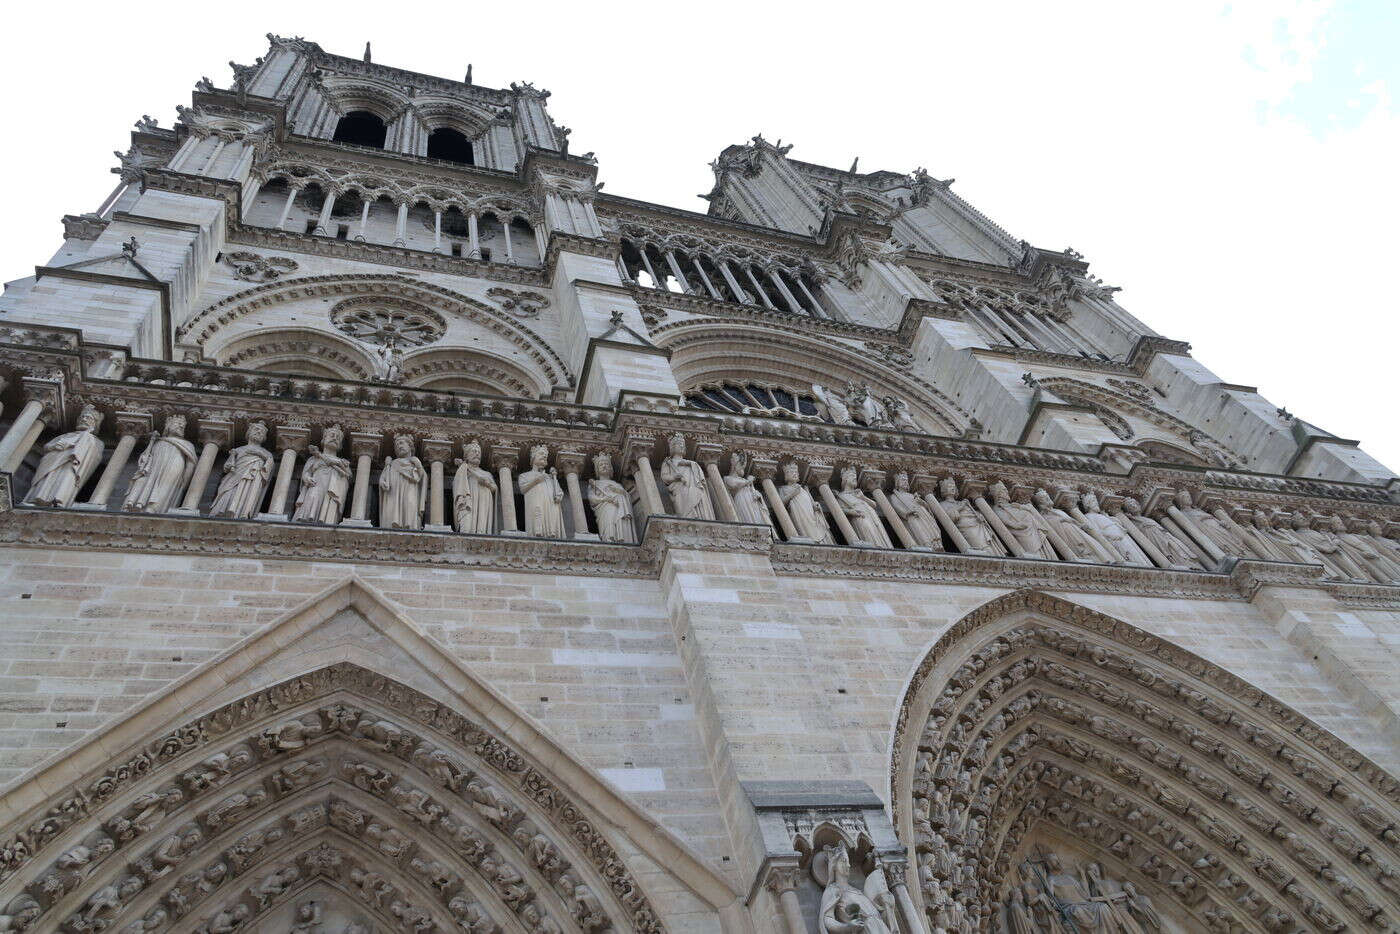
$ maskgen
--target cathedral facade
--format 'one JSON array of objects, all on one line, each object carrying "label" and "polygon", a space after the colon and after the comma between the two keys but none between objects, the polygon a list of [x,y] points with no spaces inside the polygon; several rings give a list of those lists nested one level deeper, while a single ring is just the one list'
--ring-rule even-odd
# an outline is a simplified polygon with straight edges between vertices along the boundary
[{"label": "cathedral facade", "polygon": [[761,136],[721,151],[703,215],[602,191],[593,153],[577,154],[535,85],[489,88],[333,54],[304,39],[269,36],[267,52],[221,87],[201,79],[172,128],[143,116],[98,210],[66,216],[59,251],[0,296],[0,665],[0,931],[364,934],[688,934],[1395,931],[1400,910],[1400,479],[1360,448],[1217,376],[1124,309],[1080,254],[1019,241],[926,170],[861,172],[806,163]]}]

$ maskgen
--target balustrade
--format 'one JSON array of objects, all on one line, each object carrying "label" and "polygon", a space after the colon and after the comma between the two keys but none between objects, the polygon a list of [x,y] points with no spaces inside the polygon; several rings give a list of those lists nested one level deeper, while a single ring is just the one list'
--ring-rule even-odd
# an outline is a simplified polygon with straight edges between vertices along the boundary
[{"label": "balustrade", "polygon": [[[351,429],[347,458],[339,453],[346,432],[337,424],[316,421],[309,410],[265,421],[220,410],[165,415],[112,407],[106,420],[89,406],[72,428],[57,424],[52,438],[39,442],[63,409],[57,381],[24,378],[22,404],[0,441],[0,455],[14,479],[13,499],[29,506],[413,531],[545,537],[636,544],[650,516],[767,524],[778,542],[962,556],[1105,564],[1133,568],[1219,572],[1235,559],[1318,565],[1325,580],[1354,584],[1400,584],[1400,523],[1378,502],[1365,514],[1346,515],[1346,502],[1251,505],[1214,490],[1197,494],[1160,485],[1115,493],[1108,478],[1067,483],[1051,471],[1000,478],[991,466],[979,477],[950,477],[931,464],[921,470],[908,453],[891,459],[868,449],[824,443],[832,460],[741,450],[728,437],[626,428],[623,439],[597,428],[564,441],[568,420],[550,429],[553,440],[522,446],[522,435],[508,431],[493,440],[482,431]],[[464,523],[475,504],[460,499],[463,481],[446,482],[447,463],[458,446],[469,456],[484,514]],[[65,455],[72,461],[72,481],[54,471]],[[388,438],[393,451],[377,465]],[[36,471],[46,485],[37,497]]]}]

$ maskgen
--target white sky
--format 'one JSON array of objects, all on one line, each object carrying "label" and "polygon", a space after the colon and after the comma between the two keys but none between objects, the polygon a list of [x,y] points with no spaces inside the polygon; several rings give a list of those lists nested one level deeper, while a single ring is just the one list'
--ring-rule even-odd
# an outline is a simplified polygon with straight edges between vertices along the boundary
[{"label": "white sky", "polygon": [[1394,97],[1400,88],[1400,5],[1393,2],[1125,3],[552,3],[244,3],[212,9],[187,2],[22,4],[7,12],[7,48],[0,62],[9,130],[0,157],[8,185],[0,234],[0,279],[29,275],[61,242],[60,215],[94,210],[116,180],[107,172],[142,112],[169,126],[200,75],[230,84],[229,58],[248,64],[266,50],[265,32],[306,36],[334,53],[358,56],[370,38],[376,62],[457,78],[472,61],[476,83],[498,87],[523,79],[552,90],[551,114],[572,129],[571,152],[597,151],[607,191],[701,211],[712,177],[706,165],[724,146],[759,134],[794,143],[793,157],[845,168],[859,154],[861,170],[927,168],[1015,235],[1045,247],[1080,249],[1129,310],[1167,336],[1192,342],[1195,356],[1226,381],[1258,386],[1269,399],[1400,468],[1400,438],[1394,428],[1397,325],[1395,216],[1400,215],[1400,117]]}]

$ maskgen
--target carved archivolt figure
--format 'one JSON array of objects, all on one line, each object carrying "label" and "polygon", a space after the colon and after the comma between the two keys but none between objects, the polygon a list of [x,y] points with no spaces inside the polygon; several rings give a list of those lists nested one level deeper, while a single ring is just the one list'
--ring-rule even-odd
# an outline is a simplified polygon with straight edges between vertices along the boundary
[{"label": "carved archivolt figure", "polygon": [[562,502],[565,493],[558,479],[556,469],[548,466],[549,452],[545,445],[535,445],[530,452],[531,469],[521,474],[518,481],[524,500],[525,515],[524,519],[525,531],[530,535],[547,538],[565,538],[564,521]]},{"label": "carved archivolt figure", "polygon": [[1044,518],[1022,497],[1013,503],[1005,486],[998,480],[988,489],[992,499],[991,508],[1017,542],[1025,557],[1057,560],[1057,556],[1044,530]]},{"label": "carved archivolt figure", "polygon": [[428,490],[427,474],[420,460],[414,454],[414,440],[411,435],[397,434],[394,439],[395,456],[386,459],[379,481],[380,499],[379,528],[421,529],[423,511],[426,505]]},{"label": "carved archivolt figure", "polygon": [[600,453],[594,459],[594,477],[589,481],[587,497],[594,511],[600,539],[605,542],[635,543],[635,533],[631,499],[626,489],[614,479],[611,458],[605,453]]},{"label": "carved archivolt figure", "polygon": [[824,847],[816,862],[824,864],[816,871],[827,876],[819,908],[819,927],[822,934],[889,934],[889,929],[880,916],[878,909],[869,897],[851,885],[849,857],[844,846],[835,844]]},{"label": "carved archivolt figure", "polygon": [[195,470],[196,452],[192,443],[183,438],[187,421],[184,416],[172,415],[166,419],[163,433],[154,435],[139,460],[123,505],[125,510],[148,513],[161,513],[169,511],[179,499]]},{"label": "carved archivolt figure", "polygon": [[926,506],[910,489],[910,480],[907,472],[901,471],[895,474],[893,490],[888,496],[891,506],[904,522],[910,533],[919,545],[942,551],[941,537],[936,521]]},{"label": "carved archivolt figure", "polygon": [[685,457],[686,443],[684,436],[676,432],[669,437],[669,456],[661,462],[660,475],[672,498],[674,515],[686,518],[715,519],[702,466],[696,462]]},{"label": "carved archivolt figure", "polygon": [[842,397],[837,393],[818,383],[811,386],[813,395],[825,410],[826,414],[835,425],[849,425],[854,424],[850,411]]},{"label": "carved archivolt figure", "polygon": [[800,537],[822,544],[836,544],[821,505],[815,501],[807,487],[799,483],[799,468],[797,462],[789,461],[783,465],[784,483],[779,489],[779,494]]},{"label": "carved archivolt figure", "polygon": [[1154,519],[1142,514],[1141,505],[1137,499],[1128,496],[1123,502],[1123,511],[1127,521],[1132,523],[1168,560],[1171,568],[1180,570],[1199,569],[1202,565],[1188,544],[1182,541]]},{"label": "carved archivolt figure", "polygon": [[737,516],[740,522],[773,526],[772,518],[763,496],[759,490],[754,475],[744,475],[747,460],[746,455],[737,451],[731,454],[729,472],[724,478],[724,483],[732,498]]},{"label": "carved archivolt figure", "polygon": [[37,467],[25,501],[34,505],[67,507],[71,505],[82,487],[100,462],[104,447],[95,434],[103,415],[91,405],[86,405],[78,417],[76,430],[55,437],[43,447],[43,455]]},{"label": "carved archivolt figure", "polygon": [[490,471],[481,467],[482,449],[478,442],[472,440],[463,447],[464,459],[456,459],[457,469],[452,483],[455,526],[458,532],[471,534],[492,534],[495,526],[495,500],[498,486]]},{"label": "carved archivolt figure", "polygon": [[294,521],[337,525],[342,518],[345,498],[351,479],[351,470],[348,460],[337,455],[344,435],[338,426],[330,426],[323,431],[321,447],[310,445],[310,454],[302,470],[300,488],[293,517]]},{"label": "carved archivolt figure", "polygon": [[946,477],[939,482],[940,503],[951,522],[962,534],[969,547],[971,554],[1005,556],[1008,550],[983,515],[976,510],[968,501],[957,497],[957,482],[951,477]]},{"label": "carved archivolt figure", "polygon": [[892,544],[881,521],[876,504],[857,487],[857,472],[855,467],[844,467],[841,473],[841,489],[836,495],[837,502],[848,517],[859,541],[848,544],[863,544],[892,549]]},{"label": "carved archivolt figure", "polygon": [[260,420],[249,424],[246,431],[245,444],[230,451],[224,463],[222,475],[210,510],[210,516],[247,519],[254,516],[259,510],[273,471],[274,457],[263,445],[267,437],[267,425]]}]

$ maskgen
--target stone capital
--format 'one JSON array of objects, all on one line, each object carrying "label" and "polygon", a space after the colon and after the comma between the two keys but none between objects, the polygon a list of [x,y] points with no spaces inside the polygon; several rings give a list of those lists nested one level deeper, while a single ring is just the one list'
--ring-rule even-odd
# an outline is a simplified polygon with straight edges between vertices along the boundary
[{"label": "stone capital", "polygon": [[200,418],[197,422],[197,438],[201,444],[213,443],[222,448],[228,447],[232,440],[234,431],[234,424],[229,420],[213,418]]},{"label": "stone capital", "polygon": [[119,411],[114,414],[114,421],[118,437],[127,436],[143,437],[151,432],[153,427],[153,417],[151,413],[147,412]]},{"label": "stone capital", "polygon": [[630,467],[638,457],[646,457],[650,458],[654,456],[657,435],[654,431],[642,429],[629,429],[623,442],[623,462]]},{"label": "stone capital", "polygon": [[1055,506],[1063,510],[1067,510],[1078,507],[1080,500],[1080,495],[1076,489],[1062,487],[1052,490],[1047,490]]},{"label": "stone capital", "polygon": [[445,462],[452,457],[453,445],[450,440],[437,438],[425,438],[421,443],[423,459],[429,463]]},{"label": "stone capital", "polygon": [[778,464],[776,460],[771,458],[754,457],[750,459],[749,465],[755,476],[761,480],[773,479],[776,475],[778,470]]},{"label": "stone capital", "polygon": [[279,425],[275,427],[276,447],[279,452],[290,450],[301,452],[305,451],[309,440],[310,431],[308,427],[303,425]]},{"label": "stone capital", "polygon": [[695,447],[695,459],[703,465],[713,464],[717,465],[724,451],[723,445],[706,441],[697,443]]},{"label": "stone capital", "polygon": [[938,495],[938,485],[941,479],[935,475],[924,473],[915,473],[910,476],[911,487],[914,491],[922,495],[929,494]]},{"label": "stone capital", "polygon": [[798,883],[799,873],[798,867],[792,865],[772,864],[769,868],[764,883],[764,887],[775,896],[779,896],[786,892],[795,891]]},{"label": "stone capital", "polygon": [[54,422],[62,418],[64,390],[62,378],[51,379],[26,376],[21,381],[25,401],[36,401],[42,406],[41,418],[48,422]]},{"label": "stone capital", "polygon": [[518,465],[519,459],[519,449],[508,445],[501,445],[493,444],[490,451],[490,462],[497,471],[503,468],[515,469]]},{"label": "stone capital", "polygon": [[369,432],[351,431],[350,436],[350,449],[352,456],[357,458],[367,456],[373,458],[377,457],[382,447],[383,441],[382,433],[376,432]]},{"label": "stone capital", "polygon": [[573,450],[560,450],[555,457],[555,467],[558,472],[566,475],[572,473],[577,475],[582,473],[584,466],[587,461],[587,455],[581,451]]},{"label": "stone capital", "polygon": [[858,486],[862,489],[868,491],[878,488],[883,491],[886,478],[886,471],[882,469],[860,467],[858,471]]},{"label": "stone capital", "polygon": [[813,461],[808,464],[804,477],[804,482],[809,485],[819,485],[828,483],[831,478],[834,469],[832,465]]}]

